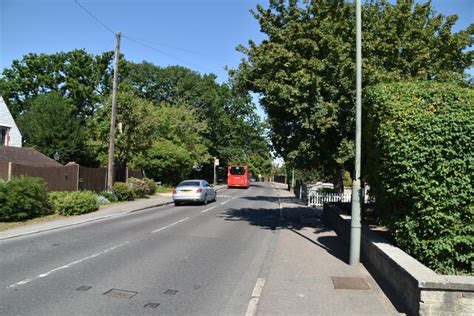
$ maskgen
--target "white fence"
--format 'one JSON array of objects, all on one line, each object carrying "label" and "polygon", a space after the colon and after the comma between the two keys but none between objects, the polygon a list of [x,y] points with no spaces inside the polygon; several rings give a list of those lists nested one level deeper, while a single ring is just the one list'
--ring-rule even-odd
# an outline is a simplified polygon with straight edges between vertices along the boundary
[{"label": "white fence", "polygon": [[342,202],[346,203],[351,202],[351,196],[350,192],[340,193],[324,193],[312,191],[308,192],[307,200],[308,206],[317,207],[322,207],[323,203],[338,202]]}]

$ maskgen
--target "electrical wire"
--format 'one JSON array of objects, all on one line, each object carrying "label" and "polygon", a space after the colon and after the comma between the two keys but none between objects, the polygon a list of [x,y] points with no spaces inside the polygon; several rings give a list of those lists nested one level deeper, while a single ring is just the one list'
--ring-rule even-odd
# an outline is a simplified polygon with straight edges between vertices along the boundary
[{"label": "electrical wire", "polygon": [[[174,55],[168,53],[146,43],[145,41],[134,38],[125,34],[122,34],[122,37],[127,39],[137,44],[152,50],[160,54],[165,55],[171,58],[179,61],[189,66],[196,67],[204,68],[212,72],[215,71],[207,67],[199,66],[188,62]],[[80,4],[78,0],[74,0],[74,3],[77,5],[104,28],[111,33],[115,35],[116,33],[108,26],[86,8]],[[180,48],[172,48],[174,47],[154,43],[155,45],[159,45],[173,49],[175,49],[194,54],[214,59],[214,58],[191,50]]]},{"label": "electrical wire", "polygon": [[74,2],[90,16],[100,24],[106,29],[110,32],[115,35],[116,32],[115,32],[98,18],[88,10],[82,5],[77,1],[79,0],[74,0]]}]

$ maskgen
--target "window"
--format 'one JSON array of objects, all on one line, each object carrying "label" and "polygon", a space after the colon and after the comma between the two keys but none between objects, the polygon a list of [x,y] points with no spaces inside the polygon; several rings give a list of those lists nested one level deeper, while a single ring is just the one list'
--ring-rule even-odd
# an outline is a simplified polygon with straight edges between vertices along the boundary
[{"label": "window", "polygon": [[192,186],[199,187],[200,185],[199,181],[185,181],[181,182],[178,186]]},{"label": "window", "polygon": [[245,168],[243,167],[231,167],[230,170],[230,174],[233,175],[244,175],[245,173]]},{"label": "window", "polygon": [[9,128],[7,127],[0,126],[0,146],[7,146],[8,144],[8,140]]}]

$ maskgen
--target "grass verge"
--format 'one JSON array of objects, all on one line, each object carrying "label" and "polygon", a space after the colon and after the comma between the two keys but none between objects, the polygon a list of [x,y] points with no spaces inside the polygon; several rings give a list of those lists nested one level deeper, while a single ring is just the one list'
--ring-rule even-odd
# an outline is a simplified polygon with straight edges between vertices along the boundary
[{"label": "grass verge", "polygon": [[58,214],[52,214],[54,215],[50,215],[36,218],[28,220],[15,222],[0,222],[0,231],[4,231],[10,229],[18,227],[31,225],[34,224],[47,222],[56,220],[66,218],[66,216],[56,215]]}]

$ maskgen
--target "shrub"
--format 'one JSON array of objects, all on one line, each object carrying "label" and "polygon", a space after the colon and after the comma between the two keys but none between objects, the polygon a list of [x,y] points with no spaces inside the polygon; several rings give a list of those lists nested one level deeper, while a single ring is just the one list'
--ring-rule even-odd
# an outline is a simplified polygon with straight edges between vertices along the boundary
[{"label": "shrub", "polygon": [[135,198],[133,190],[125,183],[121,182],[115,182],[113,186],[113,190],[119,201],[133,201]]},{"label": "shrub", "polygon": [[4,181],[0,182],[0,220],[5,221],[20,221],[39,216],[51,214],[52,212],[49,206],[47,196],[45,183],[41,178],[25,177],[18,177],[6,182]]},{"label": "shrub", "polygon": [[389,216],[388,224],[392,231],[398,245],[426,265],[441,273],[472,273],[472,262],[474,262],[474,195],[473,186],[474,164],[474,90],[457,86],[452,84],[427,82],[400,83],[377,86],[366,92],[367,102],[364,106],[364,162],[363,171],[376,199],[377,207]]},{"label": "shrub", "polygon": [[116,195],[115,196],[113,192],[103,191],[104,192],[100,192],[99,195],[105,197],[109,202],[114,203],[112,202],[117,202],[118,200],[117,196]]},{"label": "shrub", "polygon": [[148,190],[147,195],[152,195],[156,193],[157,187],[156,182],[152,179],[144,177],[146,178],[142,179],[145,181],[148,187]]},{"label": "shrub", "polygon": [[49,200],[56,214],[68,216],[73,215],[78,215],[87,213],[92,212],[98,209],[99,205],[97,200],[97,196],[94,192],[88,191],[76,191],[72,192],[53,192],[49,193]]},{"label": "shrub", "polygon": [[136,198],[141,198],[146,197],[149,191],[149,189],[147,183],[143,180],[131,177],[128,184],[129,186],[132,190]]},{"label": "shrub", "polygon": [[97,203],[100,205],[104,205],[112,203],[105,197],[101,195],[97,195],[96,197]]}]

